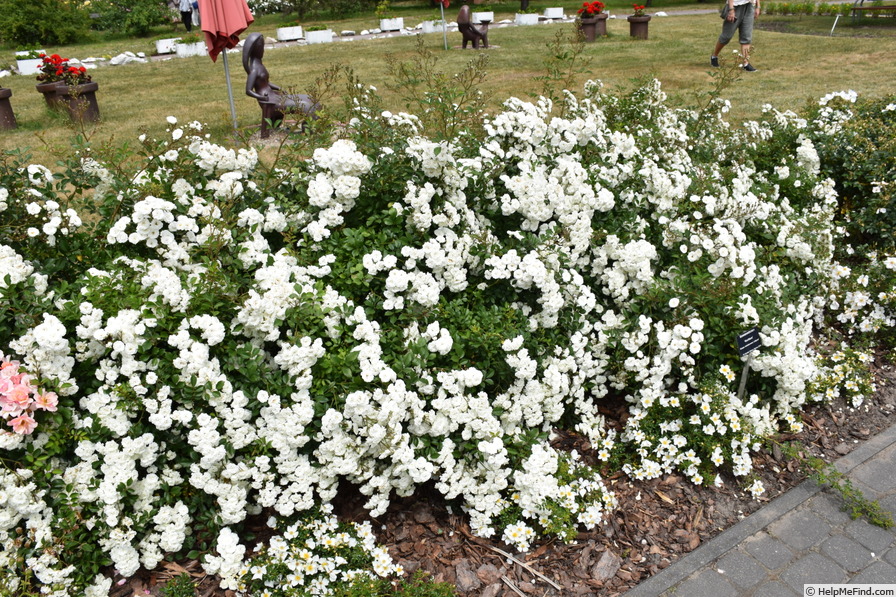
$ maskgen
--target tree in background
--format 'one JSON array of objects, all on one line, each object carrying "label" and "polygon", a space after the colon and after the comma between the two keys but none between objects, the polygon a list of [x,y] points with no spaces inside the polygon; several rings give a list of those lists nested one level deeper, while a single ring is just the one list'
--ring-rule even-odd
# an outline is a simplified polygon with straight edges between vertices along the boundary
[{"label": "tree in background", "polygon": [[3,42],[18,46],[60,45],[73,43],[82,39],[88,31],[89,16],[81,3],[69,0],[0,0],[0,38]]},{"label": "tree in background", "polygon": [[141,36],[149,34],[153,27],[167,23],[171,15],[171,10],[165,0],[93,0],[90,4],[90,9],[94,16],[91,26],[98,30],[124,33],[128,35]]},{"label": "tree in background", "polygon": [[254,14],[270,14],[276,12],[280,12],[288,14],[295,13],[300,20],[316,16],[323,16],[340,17],[351,16],[365,10],[369,10],[376,5],[376,0],[249,0],[248,4]]}]

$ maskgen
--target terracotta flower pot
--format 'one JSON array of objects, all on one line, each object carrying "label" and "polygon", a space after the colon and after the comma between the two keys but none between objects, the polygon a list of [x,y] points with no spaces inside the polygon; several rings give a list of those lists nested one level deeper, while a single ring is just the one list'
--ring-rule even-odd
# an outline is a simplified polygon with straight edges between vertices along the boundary
[{"label": "terracotta flower pot", "polygon": [[647,15],[637,16],[633,15],[626,17],[630,25],[630,36],[637,39],[648,39],[648,25],[652,15]]},{"label": "terracotta flower pot", "polygon": [[99,85],[95,82],[89,82],[81,84],[70,86],[61,85],[57,93],[59,100],[68,110],[73,121],[94,122],[98,121],[100,116],[97,100],[95,95]]},{"label": "terracotta flower pot", "polygon": [[0,129],[12,129],[17,128],[17,124],[11,105],[9,98],[12,96],[12,90],[8,88],[0,88]]}]

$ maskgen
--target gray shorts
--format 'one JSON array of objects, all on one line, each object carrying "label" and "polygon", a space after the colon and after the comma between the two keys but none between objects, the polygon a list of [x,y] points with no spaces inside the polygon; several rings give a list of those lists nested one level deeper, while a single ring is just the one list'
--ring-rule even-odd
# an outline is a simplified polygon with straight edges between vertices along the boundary
[{"label": "gray shorts", "polygon": [[735,30],[739,30],[739,41],[741,45],[751,44],[752,40],[755,11],[754,7],[752,3],[735,6],[735,20],[730,22],[726,20],[723,23],[722,33],[719,37],[718,42],[723,45],[727,44],[733,37]]}]

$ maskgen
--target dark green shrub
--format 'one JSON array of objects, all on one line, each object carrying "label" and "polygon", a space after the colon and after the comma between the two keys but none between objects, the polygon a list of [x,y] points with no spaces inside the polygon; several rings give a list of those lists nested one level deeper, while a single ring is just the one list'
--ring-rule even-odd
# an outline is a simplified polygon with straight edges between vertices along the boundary
[{"label": "dark green shrub", "polygon": [[15,46],[41,45],[61,45],[74,43],[82,39],[88,30],[89,16],[81,3],[68,0],[36,0],[25,2],[18,0],[0,0],[0,38],[4,42]]},{"label": "dark green shrub", "polygon": [[134,36],[145,36],[155,27],[167,23],[172,13],[163,0],[100,0],[90,3],[90,10],[96,15],[91,24],[94,29],[122,33]]},{"label": "dark green shrub", "polygon": [[836,118],[837,111],[850,111],[857,115],[832,134],[823,134],[813,139],[820,157],[822,173],[834,179],[840,199],[840,214],[850,242],[855,248],[891,252],[896,248],[896,207],[893,203],[896,162],[893,158],[896,153],[896,95],[878,99],[861,100],[851,105],[845,99],[835,98],[825,106],[819,106],[812,111],[812,118]]},{"label": "dark green shrub", "polygon": [[188,573],[185,572],[180,575],[169,580],[163,587],[160,592],[161,597],[193,597],[196,595],[195,586],[192,579]]}]

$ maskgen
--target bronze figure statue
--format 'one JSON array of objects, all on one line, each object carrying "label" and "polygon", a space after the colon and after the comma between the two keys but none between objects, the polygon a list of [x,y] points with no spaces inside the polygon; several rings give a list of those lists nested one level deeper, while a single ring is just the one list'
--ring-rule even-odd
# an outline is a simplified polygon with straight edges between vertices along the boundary
[{"label": "bronze figure statue", "polygon": [[462,47],[466,50],[468,42],[472,42],[474,50],[479,48],[481,42],[484,48],[488,48],[488,23],[483,23],[480,27],[476,27],[472,22],[470,7],[464,4],[461,8],[457,18],[458,28],[463,38],[463,43]]},{"label": "bronze figure statue", "polygon": [[264,39],[261,33],[251,33],[246,39],[243,48],[243,65],[247,73],[246,94],[251,97],[256,98],[262,111],[262,119],[260,131],[260,136],[265,139],[269,134],[267,126],[269,121],[273,122],[282,121],[285,113],[293,113],[302,114],[306,118],[316,119],[315,112],[321,107],[310,96],[303,94],[289,94],[281,92],[281,88],[270,82],[269,73],[262,61],[264,53]]}]

